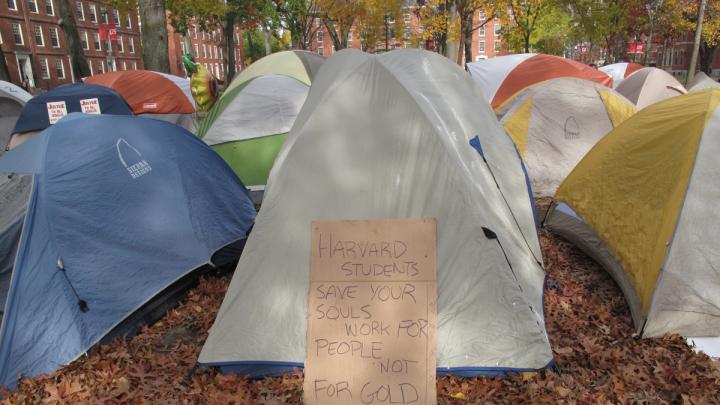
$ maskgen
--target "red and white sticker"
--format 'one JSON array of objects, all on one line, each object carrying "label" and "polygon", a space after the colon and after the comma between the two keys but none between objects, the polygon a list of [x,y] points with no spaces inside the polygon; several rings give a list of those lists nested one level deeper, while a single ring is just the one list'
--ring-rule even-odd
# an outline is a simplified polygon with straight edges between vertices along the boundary
[{"label": "red and white sticker", "polygon": [[98,98],[93,98],[89,99],[84,99],[80,100],[81,111],[86,114],[101,114],[101,111]]},{"label": "red and white sticker", "polygon": [[46,102],[50,126],[54,124],[67,115],[66,105],[65,101],[58,101],[54,102]]},{"label": "red and white sticker", "polygon": [[143,109],[150,110],[154,110],[158,108],[158,107],[157,103],[143,103]]}]

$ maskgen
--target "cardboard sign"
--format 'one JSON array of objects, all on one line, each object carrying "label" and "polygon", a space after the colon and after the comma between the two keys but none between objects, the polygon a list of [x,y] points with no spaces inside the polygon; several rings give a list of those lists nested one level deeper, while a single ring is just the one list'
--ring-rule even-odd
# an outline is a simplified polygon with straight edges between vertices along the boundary
[{"label": "cardboard sign", "polygon": [[312,223],[312,242],[307,341],[307,358],[305,363],[304,400],[306,404],[436,404],[436,366],[437,292],[436,219],[393,219],[360,221],[317,221]]},{"label": "cardboard sign", "polygon": [[47,102],[46,105],[48,113],[49,122],[52,126],[54,124],[67,115],[66,105],[65,101],[59,101],[55,102]]},{"label": "cardboard sign", "polygon": [[84,99],[80,100],[81,112],[88,114],[101,114],[98,98],[92,98],[90,99]]}]

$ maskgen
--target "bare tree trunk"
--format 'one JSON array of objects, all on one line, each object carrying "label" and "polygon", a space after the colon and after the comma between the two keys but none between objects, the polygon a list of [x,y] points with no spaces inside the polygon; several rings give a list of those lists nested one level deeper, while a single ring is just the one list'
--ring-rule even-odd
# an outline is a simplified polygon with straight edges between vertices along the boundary
[{"label": "bare tree trunk", "polygon": [[7,66],[4,53],[2,49],[2,45],[0,45],[0,80],[10,82],[10,75],[9,70]]},{"label": "bare tree trunk", "polygon": [[690,83],[694,78],[697,62],[698,55],[702,34],[702,29],[705,9],[707,0],[700,0],[700,4],[698,13],[698,17],[695,36],[693,48],[689,67],[688,68],[688,73],[686,83]]},{"label": "bare tree trunk", "polygon": [[265,55],[268,55],[272,53],[270,34],[269,30],[264,24],[262,27],[263,37],[264,41]]},{"label": "bare tree trunk", "polygon": [[72,76],[76,80],[81,81],[83,77],[91,76],[91,72],[84,54],[82,48],[78,32],[76,26],[74,14],[75,10],[74,3],[71,5],[69,0],[61,0],[58,2],[59,6],[60,19],[59,24],[63,31],[67,41],[70,54]]},{"label": "bare tree trunk", "polygon": [[225,18],[225,23],[224,32],[226,52],[225,58],[226,68],[225,70],[226,74],[225,82],[227,86],[232,80],[235,74],[235,54],[234,39],[235,17],[233,13],[228,13]]},{"label": "bare tree trunk", "polygon": [[144,65],[144,69],[168,73],[170,72],[170,67],[168,51],[168,34],[166,20],[166,14],[164,0],[140,0],[140,15],[142,27],[141,35],[142,41],[142,52]]},{"label": "bare tree trunk", "polygon": [[[457,42],[453,41],[447,41],[445,45],[445,56],[452,60],[454,60],[457,54]],[[449,23],[448,27],[451,27],[454,23],[457,17],[457,9],[454,0],[450,0],[452,1],[450,5],[449,12]]]}]

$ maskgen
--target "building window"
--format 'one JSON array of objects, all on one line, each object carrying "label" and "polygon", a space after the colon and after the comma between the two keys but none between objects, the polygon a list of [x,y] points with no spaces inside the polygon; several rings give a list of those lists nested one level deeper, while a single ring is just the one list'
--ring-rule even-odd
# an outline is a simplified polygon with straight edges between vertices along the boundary
[{"label": "building window", "polygon": [[50,79],[50,73],[49,71],[48,60],[45,58],[41,60],[40,69],[41,67],[41,78],[44,79]]},{"label": "building window", "polygon": [[131,53],[135,53],[134,40],[133,36],[132,38],[131,36],[130,39],[128,46],[129,46],[129,52]]},{"label": "building window", "polygon": [[193,38],[196,39],[198,38],[198,32],[197,25],[194,25],[193,28]]},{"label": "building window", "polygon": [[485,53],[485,41],[480,41],[478,51],[481,53]]},{"label": "building window", "polygon": [[317,51],[318,55],[323,56],[324,56],[323,47],[318,47]]},{"label": "building window", "polygon": [[91,76],[95,74],[94,73],[92,59],[88,59],[89,68],[91,75]]},{"label": "building window", "polygon": [[51,44],[53,48],[59,48],[59,42],[58,31],[56,27],[50,27],[50,32]]},{"label": "building window", "polygon": [[494,33],[495,35],[499,35],[500,34],[501,26],[499,23],[495,23],[494,28]]},{"label": "building window", "polygon": [[118,45],[118,52],[120,53],[124,53],[124,46],[123,37],[119,35],[117,43]]},{"label": "building window", "polygon": [[207,48],[205,44],[204,43],[202,47],[203,51],[203,58],[207,58]]},{"label": "building window", "polygon": [[199,50],[199,45],[196,43],[195,45],[194,43],[195,58],[199,58],[200,57]]},{"label": "building window", "polygon": [[217,59],[218,59],[218,47],[216,46],[214,46],[214,58]]},{"label": "building window", "polygon": [[62,59],[57,59],[56,62],[56,74],[59,79],[65,79],[65,75],[64,64]]},{"label": "building window", "polygon": [[101,60],[100,67],[100,71],[101,73],[105,73],[105,65],[104,60]]},{"label": "building window", "polygon": [[76,1],[76,6],[77,16],[80,21],[84,21],[85,17],[84,16],[84,10],[83,5],[81,1]]},{"label": "building window", "polygon": [[94,23],[97,23],[97,18],[96,7],[94,4],[90,4],[89,7],[90,17],[90,21]]},{"label": "building window", "polygon": [[122,70],[125,71],[127,70],[127,66],[126,61],[123,61],[122,64]]},{"label": "building window", "polygon": [[485,26],[483,26],[479,28],[478,32],[480,37],[484,37],[485,35]]},{"label": "building window", "polygon": [[18,45],[24,45],[24,41],[22,33],[22,29],[19,23],[13,23],[12,26],[12,30],[15,42]]},{"label": "building window", "polygon": [[323,38],[324,34],[323,31],[318,31],[317,34],[317,41],[318,45],[324,44],[323,43]]},{"label": "building window", "polygon": [[17,6],[15,0],[8,0],[7,2],[9,10],[13,10],[17,11]]},{"label": "building window", "polygon": [[54,7],[52,1],[53,0],[46,0],[46,11],[47,15],[52,16],[54,16]]},{"label": "building window", "polygon": [[100,10],[101,17],[103,20],[105,24],[109,23],[107,12],[107,10],[105,7],[101,7]]},{"label": "building window", "polygon": [[113,20],[115,25],[118,26],[120,25],[119,11],[118,10],[114,10],[113,16]]},{"label": "building window", "polygon": [[41,47],[45,47],[44,40],[44,39],[41,27],[37,25],[33,26],[34,31],[35,39],[37,46]]},{"label": "building window", "polygon": [[500,50],[500,41],[494,41],[494,51],[497,52]]},{"label": "building window", "polygon": [[84,31],[82,36],[81,39],[82,49],[84,50],[88,50],[89,48],[89,44],[88,35],[87,31]]},{"label": "building window", "polygon": [[102,51],[102,47],[100,39],[99,33],[94,33],[94,49],[97,51]]},{"label": "building window", "polygon": [[126,17],[126,28],[131,29],[132,27],[132,20],[130,16],[130,13],[128,13]]},{"label": "building window", "polygon": [[219,55],[220,59],[223,59],[223,52],[222,48],[219,48]]},{"label": "building window", "polygon": [[133,64],[133,70],[137,70],[137,62],[134,61]]},{"label": "building window", "polygon": [[3,40],[2,33],[0,30],[0,45],[4,44],[3,43]]},{"label": "building window", "polygon": [[37,0],[29,0],[28,3],[28,9],[33,13],[38,13]]},{"label": "building window", "polygon": [[321,19],[316,17],[315,20],[315,24],[316,28],[320,28],[321,24]]}]

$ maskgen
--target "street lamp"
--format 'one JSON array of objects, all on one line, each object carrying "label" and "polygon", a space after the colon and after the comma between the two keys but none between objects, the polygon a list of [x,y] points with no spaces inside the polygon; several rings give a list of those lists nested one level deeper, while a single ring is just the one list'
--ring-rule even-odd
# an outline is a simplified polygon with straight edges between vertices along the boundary
[{"label": "street lamp", "polygon": [[652,42],[652,38],[654,29],[654,19],[655,15],[662,6],[664,0],[655,0],[654,2],[646,4],[646,9],[648,13],[650,24],[650,30],[644,52],[644,64],[646,65],[648,64],[649,50],[651,46]]}]

